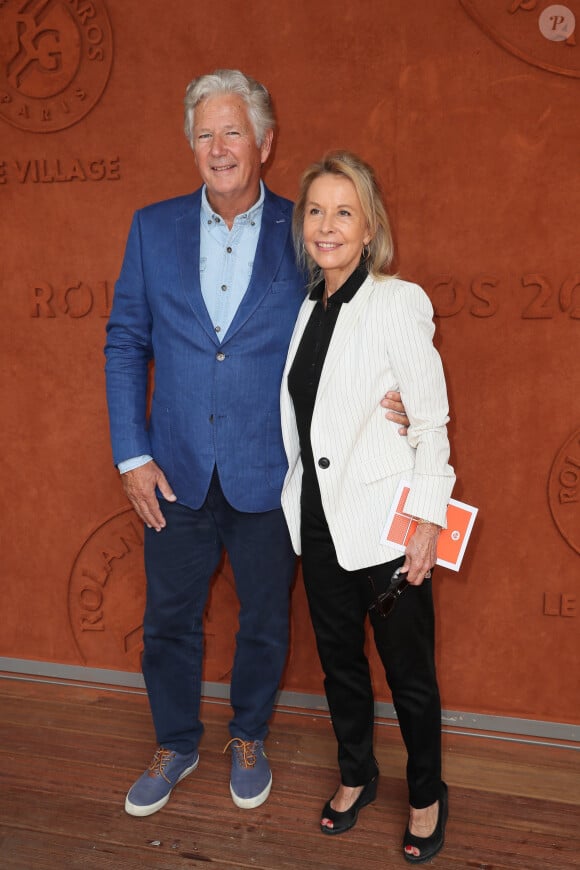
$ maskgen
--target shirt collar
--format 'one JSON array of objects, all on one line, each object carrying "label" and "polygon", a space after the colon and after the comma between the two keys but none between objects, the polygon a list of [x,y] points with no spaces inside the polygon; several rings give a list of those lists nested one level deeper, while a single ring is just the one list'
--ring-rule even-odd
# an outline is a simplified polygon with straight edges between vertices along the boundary
[{"label": "shirt collar", "polygon": [[[365,266],[361,263],[351,274],[340,288],[331,295],[332,304],[340,304],[350,302],[369,274]],[[312,290],[309,297],[313,301],[317,301],[322,300],[324,291],[325,282],[323,278]]]},{"label": "shirt collar", "polygon": [[[260,220],[263,209],[265,196],[264,183],[260,179],[260,194],[256,203],[248,210],[236,216],[234,223],[255,223]],[[226,224],[223,220],[211,207],[208,200],[206,185],[204,184],[202,188],[201,201],[201,215],[203,223],[212,224]]]}]

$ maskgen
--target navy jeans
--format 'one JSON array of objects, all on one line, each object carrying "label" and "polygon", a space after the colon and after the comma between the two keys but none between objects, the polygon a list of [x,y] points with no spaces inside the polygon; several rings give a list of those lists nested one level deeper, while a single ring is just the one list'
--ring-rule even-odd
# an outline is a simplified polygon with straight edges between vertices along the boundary
[{"label": "navy jeans", "polygon": [[145,528],[145,563],[147,579],[147,600],[144,621],[144,652],[142,665],[158,743],[181,753],[191,752],[197,748],[203,729],[199,716],[201,689],[203,645],[203,616],[211,579],[225,547],[232,565],[240,608],[230,692],[233,715],[230,725],[230,736],[249,740],[264,739],[287,655],[289,616],[289,594],[295,568],[295,560],[282,510],[259,513],[239,512],[230,506],[223,495],[218,476],[215,472],[204,505],[198,510],[161,500],[161,508],[168,525],[160,533]]}]

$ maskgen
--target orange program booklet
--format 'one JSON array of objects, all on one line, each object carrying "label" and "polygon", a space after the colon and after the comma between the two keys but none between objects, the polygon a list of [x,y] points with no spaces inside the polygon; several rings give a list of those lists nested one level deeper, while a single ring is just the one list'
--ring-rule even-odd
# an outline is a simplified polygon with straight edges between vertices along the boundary
[{"label": "orange program booklet", "polygon": [[[437,564],[458,571],[479,509],[451,498],[447,510],[447,528],[442,530],[439,536],[437,548]],[[411,485],[405,481],[401,481],[387,519],[381,540],[384,545],[389,545],[404,551],[409,540],[417,526],[417,521],[411,515],[404,512],[404,507]]]}]

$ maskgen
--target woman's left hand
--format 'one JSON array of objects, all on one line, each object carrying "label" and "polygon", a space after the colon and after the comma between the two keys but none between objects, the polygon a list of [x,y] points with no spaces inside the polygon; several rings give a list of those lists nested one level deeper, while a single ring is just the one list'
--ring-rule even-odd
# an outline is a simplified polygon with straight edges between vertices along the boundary
[{"label": "woman's left hand", "polygon": [[406,558],[401,570],[403,574],[408,568],[407,579],[411,585],[421,585],[426,577],[430,577],[431,571],[436,562],[437,554],[437,542],[441,527],[433,523],[427,522],[418,525],[406,548]]}]

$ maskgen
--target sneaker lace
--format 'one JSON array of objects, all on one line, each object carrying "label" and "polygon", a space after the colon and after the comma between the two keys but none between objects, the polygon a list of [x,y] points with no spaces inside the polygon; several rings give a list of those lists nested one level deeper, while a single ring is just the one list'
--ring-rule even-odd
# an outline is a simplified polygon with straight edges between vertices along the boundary
[{"label": "sneaker lace", "polygon": [[226,745],[223,751],[225,753],[232,743],[234,752],[235,751],[238,762],[241,766],[247,769],[255,766],[257,760],[256,749],[259,741],[246,741],[239,738],[232,738]]},{"label": "sneaker lace", "polygon": [[170,781],[165,774],[165,768],[175,755],[175,753],[171,750],[161,747],[156,751],[149,768],[149,776],[153,777],[157,775],[161,776],[169,783]]}]

